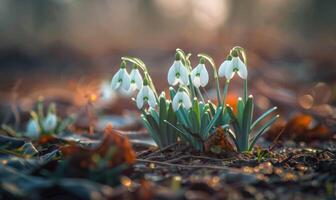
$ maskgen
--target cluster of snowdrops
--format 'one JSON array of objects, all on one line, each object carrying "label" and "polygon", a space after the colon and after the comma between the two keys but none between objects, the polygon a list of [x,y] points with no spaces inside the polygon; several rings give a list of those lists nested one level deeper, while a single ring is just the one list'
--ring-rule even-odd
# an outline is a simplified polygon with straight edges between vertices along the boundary
[{"label": "cluster of snowdrops", "polygon": [[[124,91],[135,94],[135,98],[132,98],[141,112],[142,120],[149,134],[160,148],[163,148],[179,141],[190,145],[198,151],[204,151],[206,142],[215,134],[218,128],[222,128],[236,146],[236,150],[240,152],[251,151],[257,140],[276,120],[279,116],[270,116],[277,108],[275,107],[270,109],[253,122],[253,112],[254,104],[252,95],[248,95],[247,86],[247,82],[248,72],[246,63],[247,59],[245,51],[242,47],[234,47],[230,51],[223,63],[220,66],[218,71],[213,59],[209,55],[203,54],[198,54],[199,62],[193,69],[190,59],[191,53],[187,54],[181,49],[176,49],[175,60],[169,70],[167,78],[170,86],[169,91],[169,98],[163,91],[159,95],[143,61],[138,58],[132,57],[122,57],[120,68],[113,77],[111,83],[112,90]],[[244,81],[243,97],[237,99],[237,110],[235,113],[232,107],[226,104],[226,98],[231,79],[237,74]],[[216,84],[217,104],[205,99],[199,87],[205,87],[209,81],[209,74],[205,64],[210,64]],[[226,77],[225,86],[221,89],[219,77]],[[127,63],[131,64],[131,72],[127,73]]]}]

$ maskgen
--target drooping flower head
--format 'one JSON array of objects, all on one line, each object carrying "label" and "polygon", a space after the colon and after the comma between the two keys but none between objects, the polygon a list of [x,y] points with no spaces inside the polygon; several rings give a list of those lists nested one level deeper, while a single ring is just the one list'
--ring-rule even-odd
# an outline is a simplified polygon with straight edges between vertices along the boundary
[{"label": "drooping flower head", "polygon": [[174,97],[173,100],[172,104],[174,112],[175,111],[177,111],[181,106],[187,109],[189,109],[192,105],[189,95],[183,90],[182,89],[181,87]]},{"label": "drooping flower head", "polygon": [[183,85],[187,85],[189,84],[188,71],[186,67],[184,66],[178,53],[176,53],[176,55],[175,60],[173,64],[170,68],[168,72],[168,83],[173,86],[178,84],[179,83]]},{"label": "drooping flower head", "polygon": [[247,79],[248,74],[246,65],[245,65],[243,61],[239,58],[238,53],[235,49],[231,54],[221,65],[219,69],[219,76],[223,77],[224,76],[225,76],[227,80],[231,80],[237,71],[237,73],[242,79]]},{"label": "drooping flower head", "polygon": [[44,119],[42,123],[43,129],[43,130],[47,132],[51,132],[54,131],[57,125],[57,117],[55,113],[56,113],[56,106],[55,104],[51,104],[49,108],[48,114],[47,115]]},{"label": "drooping flower head", "polygon": [[144,79],[143,86],[140,90],[138,94],[137,93],[136,101],[137,107],[140,109],[145,105],[143,104],[147,102],[148,104],[151,108],[155,108],[156,104],[157,104],[155,95],[154,93],[148,84],[148,83],[147,79]]},{"label": "drooping flower head", "polygon": [[207,71],[205,66],[205,62],[204,58],[201,58],[199,64],[192,70],[191,75],[191,79],[194,86],[198,88],[201,86],[204,87],[206,86],[209,80],[209,76],[208,71]]},{"label": "drooping flower head", "polygon": [[39,124],[37,114],[35,112],[31,112],[31,114],[32,118],[28,121],[25,134],[24,135],[30,138],[35,139],[39,137],[41,133],[41,129]]},{"label": "drooping flower head", "polygon": [[111,84],[112,89],[116,90],[117,89],[122,88],[124,90],[128,90],[130,86],[130,78],[128,73],[126,69],[126,62],[124,61],[122,61],[120,68],[117,72],[112,79]]},{"label": "drooping flower head", "polygon": [[52,113],[49,113],[45,119],[44,119],[43,123],[43,127],[46,132],[49,132],[54,131],[57,125],[57,118],[56,114]]},{"label": "drooping flower head", "polygon": [[132,93],[133,92],[137,90],[140,90],[142,88],[143,84],[143,80],[141,75],[136,65],[134,63],[133,68],[130,74],[130,85],[129,89]]}]

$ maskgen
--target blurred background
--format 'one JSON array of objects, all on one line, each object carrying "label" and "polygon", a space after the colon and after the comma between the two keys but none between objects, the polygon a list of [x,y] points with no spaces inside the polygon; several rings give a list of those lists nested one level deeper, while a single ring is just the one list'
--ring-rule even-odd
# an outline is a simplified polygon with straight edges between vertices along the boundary
[{"label": "blurred background", "polygon": [[[89,0],[0,0],[0,85],[1,117],[2,123],[10,122],[18,112],[28,112],[39,96],[81,107],[100,98],[101,85],[104,80],[109,81],[118,69],[121,56],[135,56],[143,59],[160,89],[167,89],[166,74],[173,61],[175,48],[180,48],[193,54],[192,61],[197,65],[196,53],[205,52],[212,56],[218,66],[225,58],[232,47],[238,45],[247,49],[249,74],[249,84],[252,94],[257,94],[257,106],[262,110],[277,104],[287,116],[294,109],[302,112],[315,113],[328,119],[335,119],[336,85],[336,28],[335,24],[336,14],[336,0],[307,0],[303,1],[283,0],[257,0],[253,1],[239,0],[114,0],[93,1]],[[236,77],[230,92],[234,99],[241,94],[241,81]],[[111,109],[125,105],[132,108],[131,103],[117,103],[109,105]],[[209,98],[213,93],[210,85],[208,91]],[[111,96],[110,91],[105,91],[104,95]],[[108,90],[105,84],[102,89]]]}]

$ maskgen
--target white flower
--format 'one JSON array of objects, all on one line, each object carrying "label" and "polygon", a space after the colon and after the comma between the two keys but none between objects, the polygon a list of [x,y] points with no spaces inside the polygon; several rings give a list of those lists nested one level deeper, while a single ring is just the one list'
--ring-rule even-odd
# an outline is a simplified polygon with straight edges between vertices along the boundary
[{"label": "white flower", "polygon": [[136,69],[136,68],[132,70],[130,74],[130,85],[129,89],[132,93],[133,92],[136,90],[140,90],[142,88],[143,84],[143,80],[140,73],[138,69]]},{"label": "white flower", "polygon": [[193,83],[195,87],[199,88],[200,86],[205,87],[207,84],[209,80],[209,76],[207,71],[205,65],[200,63],[192,70],[191,74],[191,78]]},{"label": "white flower", "polygon": [[114,76],[112,79],[111,84],[112,89],[116,90],[117,89],[120,87],[125,90],[128,90],[130,86],[130,78],[128,73],[125,67],[121,67],[118,71]]},{"label": "white flower", "polygon": [[224,76],[225,76],[227,80],[231,80],[235,74],[237,72],[239,76],[243,79],[246,79],[248,75],[247,68],[243,61],[238,57],[234,57],[230,60],[225,60],[221,65],[219,69],[219,76],[223,77]]},{"label": "white flower", "polygon": [[27,136],[27,137],[35,139],[39,137],[41,131],[38,123],[37,120],[33,119],[32,119],[28,122],[27,126],[25,136]]},{"label": "white flower", "polygon": [[225,60],[220,66],[218,71],[218,75],[221,77],[224,77],[225,75],[226,69],[230,68],[231,64],[231,60]]},{"label": "white flower", "polygon": [[109,82],[110,81],[104,81],[100,86],[100,95],[102,100],[107,100],[111,99],[113,95],[113,91]]},{"label": "white flower", "polygon": [[54,131],[55,127],[56,129],[57,123],[57,116],[53,113],[49,113],[45,119],[43,121],[43,125],[44,131],[49,132]]},{"label": "white flower", "polygon": [[181,61],[182,60],[175,60],[173,64],[170,68],[168,72],[168,83],[171,85],[175,85],[179,83],[184,85],[188,85],[189,84],[188,71]]},{"label": "white flower", "polygon": [[145,102],[147,102],[150,107],[154,108],[156,105],[157,104],[156,99],[154,93],[148,85],[144,85],[140,90],[138,94],[137,93],[136,102],[137,106],[140,110],[143,107]]},{"label": "white flower", "polygon": [[179,108],[181,106],[187,109],[188,109],[192,106],[190,98],[186,92],[182,91],[178,91],[174,97],[173,100],[172,104],[174,111],[177,111]]}]

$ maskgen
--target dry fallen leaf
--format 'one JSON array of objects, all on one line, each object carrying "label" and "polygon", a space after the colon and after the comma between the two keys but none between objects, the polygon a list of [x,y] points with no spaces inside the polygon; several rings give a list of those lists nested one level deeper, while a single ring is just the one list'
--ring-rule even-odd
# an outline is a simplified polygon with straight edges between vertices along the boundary
[{"label": "dry fallen leaf", "polygon": [[300,141],[311,142],[317,140],[324,140],[331,139],[333,135],[332,131],[325,125],[321,123],[313,126],[314,118],[310,115],[300,114],[287,121],[289,122],[280,121],[272,126],[272,127],[265,136],[266,136],[266,139],[272,141],[280,134],[280,139],[292,139],[296,141]]},{"label": "dry fallen leaf", "polygon": [[228,136],[227,136],[222,128],[217,128],[217,129],[214,135],[205,143],[205,147],[206,151],[210,151],[212,147],[217,146],[215,147],[219,147],[221,150],[230,151],[235,151],[234,148],[234,147],[230,141],[229,142]]},{"label": "dry fallen leaf", "polygon": [[113,130],[111,126],[107,126],[105,130],[104,138],[100,146],[95,149],[87,149],[74,144],[61,148],[61,151],[65,158],[69,160],[71,164],[75,165],[80,168],[94,168],[96,165],[95,158],[98,156],[104,158],[110,154],[111,150],[115,151],[112,156],[108,160],[108,166],[113,167],[125,163],[129,164],[133,164],[135,160],[135,154],[130,143],[128,139],[122,136]]}]

